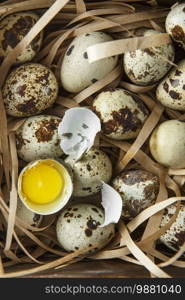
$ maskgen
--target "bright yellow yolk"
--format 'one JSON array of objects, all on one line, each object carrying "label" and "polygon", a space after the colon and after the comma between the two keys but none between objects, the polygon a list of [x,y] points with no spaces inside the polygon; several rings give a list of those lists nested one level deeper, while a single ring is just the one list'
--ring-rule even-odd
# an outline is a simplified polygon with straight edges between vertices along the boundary
[{"label": "bright yellow yolk", "polygon": [[25,172],[22,179],[22,190],[26,198],[30,201],[39,204],[46,204],[54,201],[60,194],[62,190],[64,185],[64,181],[60,173],[53,167],[44,163],[40,163],[25,171]]}]

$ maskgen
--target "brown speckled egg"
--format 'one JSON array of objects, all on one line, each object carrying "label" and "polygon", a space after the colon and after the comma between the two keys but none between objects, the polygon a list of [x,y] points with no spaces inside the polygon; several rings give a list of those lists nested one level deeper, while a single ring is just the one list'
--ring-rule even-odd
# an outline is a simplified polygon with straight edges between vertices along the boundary
[{"label": "brown speckled egg", "polygon": [[5,82],[2,92],[4,102],[7,114],[18,117],[22,117],[34,115],[39,113],[48,108],[52,106],[57,96],[58,92],[58,86],[57,81],[52,71],[46,67],[40,64],[34,63],[22,65],[16,68],[10,73]]},{"label": "brown speckled egg", "polygon": [[159,101],[166,107],[176,110],[183,111],[185,111],[185,60],[183,60],[178,64],[178,68],[173,68],[173,69],[162,81],[158,86],[156,92],[156,96],[158,100]]},{"label": "brown speckled egg", "polygon": [[97,226],[102,224],[104,220],[104,213],[102,209],[93,205],[89,204],[77,204],[71,206],[67,208],[63,211],[58,219],[56,227],[56,231],[58,240],[62,247],[67,251],[82,250],[92,246],[96,246],[94,250],[100,249],[106,245],[113,237],[115,233],[115,224],[110,224],[102,228]]},{"label": "brown speckled egg", "polygon": [[[169,248],[175,251],[178,251],[181,246],[185,243],[185,202],[181,202],[180,210],[175,221],[171,226],[169,230],[168,230],[160,237],[160,241],[166,245]],[[168,207],[165,210],[161,223],[161,227],[162,227],[167,224],[170,220],[170,218],[174,215],[176,210],[176,205],[172,205]]]},{"label": "brown speckled egg", "polygon": [[106,76],[107,74],[113,70],[116,65],[118,60],[118,56],[109,57],[104,59],[102,59],[92,63],[89,63],[88,59],[87,48],[90,46],[108,41],[112,41],[112,37],[105,33],[101,32],[92,32],[87,34],[76,37],[69,46],[64,57],[61,68],[61,78],[62,84],[65,90],[70,91],[68,92],[76,93],[81,91],[92,84]]},{"label": "brown speckled egg", "polygon": [[112,185],[115,190],[121,195],[123,202],[123,209],[122,216],[127,219],[131,219],[138,215],[142,211],[154,203],[157,197],[159,190],[159,181],[158,177],[147,171],[143,170],[129,170],[123,172],[115,178],[113,180]]},{"label": "brown speckled egg", "polygon": [[[43,218],[44,217],[40,215],[35,213],[30,210],[19,200],[18,201],[16,215],[19,218],[25,223],[31,226],[38,227],[40,225]],[[17,231],[19,234],[20,235],[24,235],[24,234],[21,230],[17,229]]]},{"label": "brown speckled egg", "polygon": [[133,138],[137,137],[137,136],[143,125],[145,121],[148,116],[148,111],[146,107],[142,101],[136,96],[123,89],[115,89],[102,92],[98,95],[93,104],[93,111],[97,114],[101,121],[102,130],[104,134],[113,139],[120,140],[124,140]]},{"label": "brown speckled egg", "polygon": [[149,145],[151,153],[155,160],[161,164],[167,167],[176,168],[185,168],[185,123],[181,121],[177,120],[169,120],[160,124],[153,132],[150,138]]},{"label": "brown speckled egg", "polygon": [[60,138],[58,134],[58,126],[61,121],[61,118],[55,116],[39,115],[40,116],[29,117],[24,123],[16,132],[16,142],[17,146],[18,156],[25,161],[28,162],[35,160],[47,158],[56,158],[62,156],[63,152],[60,146]]},{"label": "brown speckled egg", "polygon": [[[2,59],[6,57],[11,51],[26,35],[35,24],[38,20],[39,18],[35,13],[29,12],[23,12],[19,13],[16,13],[5,17],[0,23],[0,58]],[[20,55],[16,58],[16,63],[22,63],[26,62],[31,61],[36,54],[37,54],[40,49],[43,37],[43,32],[40,32],[33,40]]]},{"label": "brown speckled egg", "polygon": [[[160,80],[171,68],[171,64],[169,64],[167,60],[174,62],[175,53],[173,45],[170,42],[169,44],[163,45],[159,47],[154,47],[143,49],[138,49],[135,51],[125,53],[123,60],[124,69],[126,74],[131,81],[136,84],[145,86],[153,84]],[[146,29],[142,31],[144,37],[152,35],[159,34],[160,32],[150,29]]]},{"label": "brown speckled egg", "polygon": [[173,7],[169,13],[166,19],[166,30],[168,34],[170,34],[174,41],[178,42],[185,50],[185,3],[182,4],[180,4]]},{"label": "brown speckled egg", "polygon": [[101,187],[101,181],[108,182],[110,181],[112,174],[112,165],[110,160],[106,153],[98,149],[93,148],[84,154],[80,160],[76,161],[69,157],[65,159],[66,166],[72,167],[73,175],[73,195],[77,197],[83,197],[94,194],[100,191]]}]

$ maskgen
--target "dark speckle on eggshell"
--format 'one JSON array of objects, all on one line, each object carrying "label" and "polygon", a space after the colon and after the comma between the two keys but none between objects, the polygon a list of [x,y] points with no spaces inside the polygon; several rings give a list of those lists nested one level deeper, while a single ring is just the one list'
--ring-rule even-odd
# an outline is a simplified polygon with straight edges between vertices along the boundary
[{"label": "dark speckle on eggshell", "polygon": [[180,100],[181,99],[181,95],[179,93],[172,90],[168,92],[170,93],[169,94],[171,97],[172,98],[175,100]]},{"label": "dark speckle on eggshell", "polygon": [[44,120],[39,123],[39,128],[36,130],[35,135],[39,143],[40,142],[46,142],[51,141],[54,134],[57,129],[60,122],[60,119],[52,118],[49,120]]},{"label": "dark speckle on eggshell", "polygon": [[73,44],[68,50],[66,54],[68,56],[70,56],[75,46]]},{"label": "dark speckle on eggshell", "polygon": [[86,230],[85,228],[85,233],[87,237],[93,236],[92,235],[92,230],[91,230],[87,228]]},{"label": "dark speckle on eggshell", "polygon": [[182,27],[178,25],[176,25],[171,29],[172,33],[172,34],[174,38],[177,42],[179,41],[185,43],[185,35],[184,31]]}]

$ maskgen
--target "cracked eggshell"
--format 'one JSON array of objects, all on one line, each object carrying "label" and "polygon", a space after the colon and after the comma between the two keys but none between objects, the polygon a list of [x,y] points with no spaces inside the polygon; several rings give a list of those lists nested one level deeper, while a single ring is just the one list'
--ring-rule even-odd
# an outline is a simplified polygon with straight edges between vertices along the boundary
[{"label": "cracked eggshell", "polygon": [[93,104],[93,108],[94,112],[98,115],[101,121],[102,132],[110,138],[118,140],[122,140],[129,139],[137,137],[137,136],[149,114],[147,109],[143,102],[136,96],[130,93],[123,89],[115,89],[102,92],[98,95]]},{"label": "cracked eggshell", "polygon": [[[19,13],[15,13],[5,17],[0,23],[0,58],[3,59],[7,56],[18,43],[23,39],[33,26],[35,25],[39,18],[35,13],[29,12],[23,12]],[[31,61],[38,52],[40,49],[43,37],[43,32],[41,31],[26,48],[22,53],[22,54],[17,57],[16,62],[17,63],[22,63],[26,62]]]},{"label": "cracked eggshell", "polygon": [[[185,202],[181,202],[180,210],[175,221],[167,231],[160,237],[160,241],[164,244],[169,248],[175,251],[178,251],[185,241]],[[176,210],[176,206],[175,205],[171,205],[165,209],[164,215],[163,215],[161,223],[161,228],[169,222],[171,217],[175,214]]]},{"label": "cracked eggshell", "polygon": [[115,233],[115,224],[110,224],[104,227],[98,227],[103,223],[104,219],[104,213],[102,209],[93,205],[89,204],[84,204],[80,203],[80,204],[73,205],[65,209],[61,214],[58,219],[56,227],[56,231],[58,240],[62,247],[67,251],[82,250],[92,246],[96,246],[95,250],[103,248],[113,237]]},{"label": "cracked eggshell", "polygon": [[108,41],[112,41],[112,37],[102,32],[91,32],[93,33],[86,34],[75,38],[69,46],[64,57],[61,68],[61,79],[64,89],[70,92],[76,93],[81,91],[93,83],[105,77],[108,73],[112,71],[116,65],[118,60],[118,56],[115,56],[103,59],[93,63],[88,62],[87,48],[93,45]]},{"label": "cracked eggshell", "polygon": [[[132,82],[136,84],[145,86],[153,84],[160,80],[163,76],[167,74],[171,67],[167,60],[174,62],[175,52],[172,43],[158,47],[154,47],[143,49],[138,49],[135,51],[125,53],[123,59],[123,64],[125,72],[128,77]],[[144,29],[143,32],[143,36],[148,36],[153,35],[161,33],[151,29]]]},{"label": "cracked eggshell", "polygon": [[61,141],[60,145],[63,151],[67,155],[69,155],[72,159],[77,160],[86,152],[93,146],[96,135],[101,129],[101,124],[99,118],[90,110],[86,108],[79,107],[75,107],[67,110],[64,115],[62,121],[59,125],[58,132],[61,137]]},{"label": "cracked eggshell", "polygon": [[173,7],[169,13],[166,19],[166,25],[165,23],[167,33],[170,34],[174,41],[180,44],[184,49],[185,51],[185,3],[181,4],[180,4]]},{"label": "cracked eggshell", "polygon": [[123,203],[123,207],[122,216],[127,219],[131,219],[138,215],[142,211],[154,203],[157,197],[159,190],[159,181],[158,177],[147,171],[143,170],[129,170],[123,172],[113,179],[112,184],[113,188],[121,195]]},{"label": "cracked eggshell", "polygon": [[[35,213],[30,210],[19,200],[18,199],[17,207],[16,216],[22,220],[25,223],[31,226],[38,227],[41,223],[43,218],[44,217],[40,215]],[[17,232],[20,234],[18,235],[24,235],[24,233],[20,230],[18,228]]]},{"label": "cracked eggshell", "polygon": [[155,160],[161,164],[167,167],[176,168],[185,168],[185,123],[181,121],[175,120],[170,120],[162,123],[154,130],[150,138],[149,145],[151,153]]},{"label": "cracked eggshell", "polygon": [[156,96],[158,101],[162,103],[164,106],[172,109],[181,111],[185,111],[185,81],[184,77],[185,71],[185,60],[183,60],[178,64],[178,68],[173,68],[173,69],[162,81],[158,86],[156,92]]},{"label": "cracked eggshell", "polygon": [[28,162],[35,160],[47,158],[56,158],[62,156],[63,152],[60,146],[60,138],[58,134],[58,128],[60,121],[61,123],[61,118],[54,116],[40,115],[36,116],[27,118],[23,125],[16,131],[16,141],[18,156],[25,161]]},{"label": "cracked eggshell", "polygon": [[100,191],[102,185],[101,181],[108,182],[110,181],[112,174],[112,165],[110,160],[107,154],[102,151],[98,149],[93,148],[83,155],[80,160],[76,161],[68,156],[65,160],[66,165],[70,167],[73,171],[73,195],[77,197],[85,197],[96,193]]},{"label": "cracked eggshell", "polygon": [[22,117],[34,115],[39,113],[48,108],[52,106],[57,96],[58,92],[58,85],[55,76],[52,71],[43,65],[35,63],[31,63],[22,65],[14,69],[8,76],[3,87],[2,93],[5,107],[7,114],[17,117]]}]

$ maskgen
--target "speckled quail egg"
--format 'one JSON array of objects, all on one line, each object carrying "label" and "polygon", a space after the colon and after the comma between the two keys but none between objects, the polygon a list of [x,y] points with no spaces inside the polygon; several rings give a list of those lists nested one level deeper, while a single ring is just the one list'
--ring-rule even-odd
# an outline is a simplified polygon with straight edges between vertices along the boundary
[{"label": "speckled quail egg", "polygon": [[65,160],[66,166],[72,167],[73,175],[73,195],[77,197],[83,197],[94,194],[100,191],[101,187],[101,181],[108,182],[110,181],[112,174],[112,165],[110,160],[107,154],[100,150],[95,148],[93,148],[83,155],[80,160],[76,161],[68,156]]},{"label": "speckled quail egg", "polygon": [[[154,47],[143,49],[138,49],[135,51],[125,53],[123,60],[123,64],[125,72],[129,79],[134,83],[138,85],[144,85],[142,86],[153,84],[158,81],[170,70],[171,66],[167,60],[174,62],[175,53],[173,45],[171,43],[158,47]],[[141,31],[144,37],[152,35],[159,34],[160,32],[150,29],[145,29]]]},{"label": "speckled quail egg", "polygon": [[40,64],[35,63],[31,63],[22,65],[14,69],[8,76],[3,87],[2,93],[5,106],[7,114],[17,117],[21,117],[35,115],[48,108],[53,104],[57,96],[58,92],[58,86],[57,81],[52,71],[46,67]]},{"label": "speckled quail egg", "polygon": [[[5,17],[0,23],[0,58],[2,59],[8,55],[11,51],[26,35],[35,24],[38,20],[39,18],[35,13],[29,12],[23,12],[19,13],[16,13]],[[26,62],[31,61],[36,54],[37,54],[40,49],[43,37],[43,32],[41,32],[35,37],[31,43],[26,48],[22,53],[22,54],[17,57],[16,62],[18,63],[22,63]]]},{"label": "speckled quail egg", "polygon": [[147,171],[143,170],[129,170],[123,172],[113,179],[112,184],[113,188],[121,195],[123,202],[123,207],[122,216],[127,219],[131,219],[138,215],[142,211],[154,203],[157,197],[159,190],[159,181],[158,177]]},{"label": "speckled quail egg", "polygon": [[101,249],[103,247],[113,238],[115,231],[115,224],[110,224],[104,227],[98,227],[103,223],[104,219],[104,213],[102,209],[93,205],[89,204],[81,204],[76,204],[69,207],[64,210],[58,219],[56,227],[57,237],[59,242],[64,249],[68,251],[82,250],[92,246],[96,246],[95,250]]},{"label": "speckled quail egg", "polygon": [[76,93],[81,91],[93,83],[102,78],[106,76],[109,72],[113,70],[117,63],[118,57],[116,56],[103,59],[97,61],[93,63],[88,62],[87,48],[92,45],[104,42],[110,41],[112,40],[111,36],[107,35],[106,33],[100,32],[91,32],[93,33],[86,34],[75,38],[69,46],[63,60],[61,68],[61,79],[64,89],[70,92]]},{"label": "speckled quail egg", "polygon": [[185,168],[185,123],[181,121],[175,120],[170,120],[162,123],[154,130],[150,138],[149,146],[152,155],[156,161],[163,165],[167,167],[176,168]]},{"label": "speckled quail egg", "polygon": [[173,69],[162,81],[158,86],[156,92],[156,96],[158,100],[159,101],[165,106],[172,109],[176,110],[185,111],[185,81],[184,77],[185,71],[185,60],[183,60],[178,64],[178,68],[173,68]]},{"label": "speckled quail egg", "polygon": [[72,193],[73,186],[71,178],[67,168],[61,163],[53,159],[45,159],[41,160],[37,160],[28,164],[25,168],[23,168],[18,178],[18,194],[20,199],[26,207],[35,213],[42,215],[49,215],[57,212],[63,208],[67,203],[71,197]]},{"label": "speckled quail egg", "polygon": [[[185,242],[185,204],[183,201],[180,206],[180,210],[175,221],[167,231],[160,237],[160,241],[166,245],[169,248],[177,252],[180,248]],[[163,216],[161,223],[161,228],[169,222],[171,217],[175,214],[176,210],[176,206],[174,205],[170,205],[172,206],[167,207]]]},{"label": "speckled quail egg", "polygon": [[60,146],[60,138],[58,134],[58,126],[61,121],[61,118],[54,116],[41,115],[27,118],[23,125],[16,131],[16,141],[18,156],[26,162],[30,162],[34,160],[46,158],[56,158],[62,156],[63,152]]},{"label": "speckled quail egg", "polygon": [[168,34],[170,34],[174,41],[178,42],[185,50],[185,3],[182,4],[180,4],[173,7],[169,13],[166,19],[166,30]]},{"label": "speckled quail egg", "polygon": [[[32,226],[39,227],[43,218],[44,217],[40,215],[35,213],[30,210],[19,200],[18,201],[16,215],[19,218],[25,223]],[[21,235],[25,234],[20,230],[18,228],[17,232]]]},{"label": "speckled quail egg", "polygon": [[110,138],[119,140],[135,138],[138,134],[144,123],[148,115],[148,111],[146,107],[142,101],[135,95],[130,93],[123,89],[114,89],[112,90],[104,91],[99,94],[95,100],[93,104],[93,108],[94,112],[98,115],[101,121],[102,129],[103,133],[110,137]]}]

